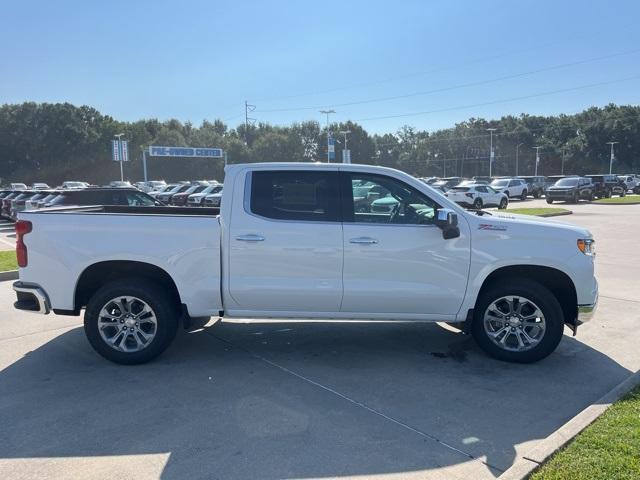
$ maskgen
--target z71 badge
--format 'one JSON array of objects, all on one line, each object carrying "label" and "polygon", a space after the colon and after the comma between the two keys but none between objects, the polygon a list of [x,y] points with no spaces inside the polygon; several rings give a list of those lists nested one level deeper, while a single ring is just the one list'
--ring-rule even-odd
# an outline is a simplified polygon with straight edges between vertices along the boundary
[{"label": "z71 badge", "polygon": [[506,231],[507,227],[506,226],[490,224],[480,224],[477,229],[483,230],[502,231]]}]

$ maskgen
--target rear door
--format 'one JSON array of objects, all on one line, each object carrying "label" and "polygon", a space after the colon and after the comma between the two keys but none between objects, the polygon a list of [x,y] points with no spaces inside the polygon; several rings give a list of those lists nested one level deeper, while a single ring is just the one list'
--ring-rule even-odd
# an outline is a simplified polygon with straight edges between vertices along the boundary
[{"label": "rear door", "polygon": [[244,187],[245,197],[242,205],[234,201],[229,234],[229,293],[234,304],[229,310],[288,312],[339,312],[342,296],[342,266],[343,256],[342,231],[337,172],[318,170],[258,170],[247,172]]},{"label": "rear door", "polygon": [[[434,200],[402,181],[391,176],[356,172],[343,172],[341,181],[343,202],[344,260],[342,312],[365,314],[431,315],[435,318],[457,314],[465,294],[470,258],[470,244],[468,226],[460,221],[460,238],[448,240],[443,239],[442,232],[434,223],[435,212],[439,205]],[[355,186],[363,183],[373,183],[386,189],[396,200],[396,205],[390,212],[354,211]]]}]

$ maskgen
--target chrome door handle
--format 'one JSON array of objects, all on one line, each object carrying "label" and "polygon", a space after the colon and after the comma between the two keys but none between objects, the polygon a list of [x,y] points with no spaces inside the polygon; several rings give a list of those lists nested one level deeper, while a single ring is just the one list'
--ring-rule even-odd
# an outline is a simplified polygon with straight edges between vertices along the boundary
[{"label": "chrome door handle", "polygon": [[350,243],[355,244],[377,244],[378,242],[377,240],[369,237],[356,237],[358,238],[354,238],[350,239]]},{"label": "chrome door handle", "polygon": [[240,241],[253,242],[260,242],[265,240],[265,237],[264,237],[260,235],[253,234],[250,234],[246,235],[241,235],[236,237],[236,240]]}]

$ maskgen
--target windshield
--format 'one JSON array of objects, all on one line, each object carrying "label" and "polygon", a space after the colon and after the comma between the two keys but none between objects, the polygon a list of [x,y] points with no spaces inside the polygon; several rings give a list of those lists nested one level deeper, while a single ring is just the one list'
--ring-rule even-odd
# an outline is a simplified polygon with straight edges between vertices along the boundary
[{"label": "windshield", "polygon": [[491,184],[492,186],[497,187],[504,187],[508,185],[509,181],[510,180],[494,180]]},{"label": "windshield", "polygon": [[564,179],[561,179],[556,182],[556,186],[574,186],[578,185],[579,179],[577,178],[568,178]]}]

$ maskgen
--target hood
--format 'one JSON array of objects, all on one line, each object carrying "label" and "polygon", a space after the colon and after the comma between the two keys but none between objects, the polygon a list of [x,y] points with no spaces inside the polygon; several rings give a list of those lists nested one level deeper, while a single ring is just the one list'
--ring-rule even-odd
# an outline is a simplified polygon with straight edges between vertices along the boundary
[{"label": "hood", "polygon": [[578,186],[558,186],[554,185],[550,187],[549,186],[548,190],[561,190],[559,191],[566,190],[571,190],[576,188]]}]

